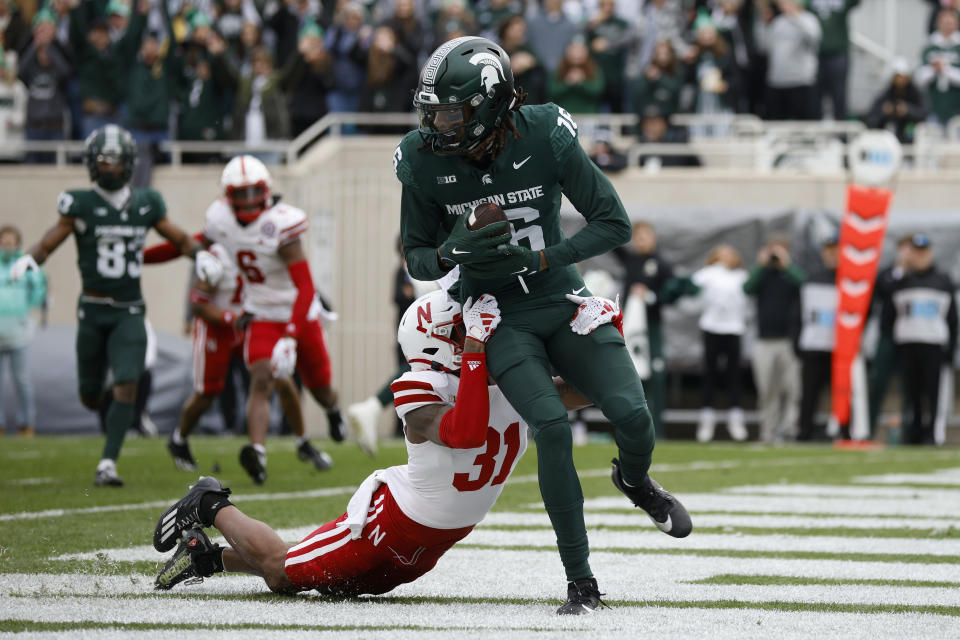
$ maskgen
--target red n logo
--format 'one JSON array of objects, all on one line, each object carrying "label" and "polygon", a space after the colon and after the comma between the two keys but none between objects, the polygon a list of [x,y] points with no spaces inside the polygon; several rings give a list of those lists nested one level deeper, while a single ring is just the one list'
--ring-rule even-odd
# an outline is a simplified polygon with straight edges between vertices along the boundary
[{"label": "red n logo", "polygon": [[418,326],[416,329],[426,334],[429,333],[424,325],[425,322],[429,326],[432,322],[432,314],[430,304],[429,302],[424,305],[417,308],[417,314]]}]

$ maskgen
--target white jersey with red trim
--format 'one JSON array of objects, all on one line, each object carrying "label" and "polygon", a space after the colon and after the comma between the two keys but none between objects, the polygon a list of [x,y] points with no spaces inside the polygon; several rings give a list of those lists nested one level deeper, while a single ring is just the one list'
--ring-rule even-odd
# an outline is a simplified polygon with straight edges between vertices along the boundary
[{"label": "white jersey with red trim", "polygon": [[[455,449],[430,442],[415,444],[407,441],[408,464],[385,469],[383,477],[396,501],[405,514],[418,523],[438,529],[454,529],[473,525],[481,521],[492,507],[502,491],[505,481],[527,448],[527,426],[496,386],[488,387],[490,413],[485,446],[472,449]],[[409,412],[430,404],[454,405],[459,384],[458,376],[434,371],[406,372],[391,385],[396,411],[403,421]]]},{"label": "white jersey with red trim", "polygon": [[223,245],[235,263],[243,278],[246,288],[243,308],[258,319],[276,322],[290,322],[293,304],[297,296],[297,290],[282,259],[278,255],[278,248],[298,237],[306,231],[308,224],[307,215],[298,208],[281,203],[276,204],[259,215],[256,220],[245,226],[239,224],[229,204],[223,199],[218,199],[207,209],[204,235],[209,241]]},{"label": "white jersey with red trim", "polygon": [[234,262],[226,248],[221,244],[215,243],[207,249],[223,264],[223,275],[218,283],[215,291],[211,298],[211,302],[216,306],[222,309],[232,311],[236,316],[243,313],[244,282]]}]

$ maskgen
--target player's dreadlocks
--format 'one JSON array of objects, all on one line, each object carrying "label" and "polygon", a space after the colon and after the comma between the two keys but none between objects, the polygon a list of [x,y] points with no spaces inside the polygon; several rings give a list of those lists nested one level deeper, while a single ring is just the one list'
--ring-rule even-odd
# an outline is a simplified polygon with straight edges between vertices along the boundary
[{"label": "player's dreadlocks", "polygon": [[503,117],[502,126],[498,127],[490,136],[488,141],[478,145],[463,156],[471,163],[482,166],[487,166],[496,158],[506,145],[508,132],[513,134],[514,139],[520,139],[521,135],[512,120],[511,112],[518,110],[525,104],[528,94],[517,86],[514,90],[514,103]]}]

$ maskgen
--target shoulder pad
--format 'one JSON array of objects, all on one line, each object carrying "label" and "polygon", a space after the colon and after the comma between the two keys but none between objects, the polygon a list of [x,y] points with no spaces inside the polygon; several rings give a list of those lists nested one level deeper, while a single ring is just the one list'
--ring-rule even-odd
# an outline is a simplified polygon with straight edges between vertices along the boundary
[{"label": "shoulder pad", "polygon": [[417,157],[418,153],[417,149],[422,145],[422,140],[418,131],[412,131],[407,133],[396,148],[393,157],[393,164],[398,179],[404,186],[418,187],[415,176],[415,171],[419,163]]},{"label": "shoulder pad", "polygon": [[58,213],[62,215],[73,216],[80,215],[77,199],[78,191],[76,190],[70,190],[59,193],[57,203],[57,207]]},{"label": "shoulder pad", "polygon": [[565,162],[574,144],[578,144],[578,127],[571,115],[563,108],[553,103],[548,103],[542,106],[546,114],[549,114],[550,121],[546,126],[550,126],[550,143],[552,151],[560,164]]}]

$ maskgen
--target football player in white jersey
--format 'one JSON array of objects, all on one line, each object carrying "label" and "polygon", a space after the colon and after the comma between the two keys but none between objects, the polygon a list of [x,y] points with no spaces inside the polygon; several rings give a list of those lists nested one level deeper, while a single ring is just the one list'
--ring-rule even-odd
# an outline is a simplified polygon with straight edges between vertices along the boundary
[{"label": "football player in white jersey", "polygon": [[[394,403],[405,427],[408,464],[375,471],[360,485],[342,516],[319,527],[296,546],[285,543],[267,524],[249,518],[227,500],[230,491],[213,478],[202,477],[181,500],[162,514],[154,533],[154,546],[160,551],[170,550],[179,539],[178,550],[157,577],[156,588],[165,590],[186,579],[206,577],[220,571],[243,572],[261,576],[271,590],[286,593],[315,589],[324,594],[343,596],[385,593],[428,572],[446,550],[469,533],[491,508],[527,445],[527,427],[496,386],[489,386],[484,350],[501,317],[495,298],[485,295],[463,309],[441,289],[421,297],[404,313],[397,336],[412,369],[393,383]],[[559,379],[555,381],[567,407],[580,409],[587,401]],[[229,542],[228,548],[212,544],[201,527],[215,526]]]},{"label": "football player in white jersey", "polygon": [[[188,443],[188,437],[202,416],[223,391],[233,358],[242,356],[245,323],[250,317],[243,313],[244,282],[226,249],[221,244],[213,244],[207,249],[223,264],[223,274],[216,287],[195,278],[190,294],[191,310],[194,318],[193,339],[194,391],[183,406],[177,427],[171,433],[167,446],[177,467],[185,471],[195,471],[197,467]],[[276,379],[276,389],[281,405],[294,433],[300,437],[304,436],[305,428],[299,394],[290,377]],[[301,457],[314,463],[318,469],[324,470],[332,467],[332,459],[324,452],[317,452],[308,442],[309,452],[298,451]]]},{"label": "football player in white jersey", "polygon": [[[266,439],[269,416],[269,401],[276,379],[290,376],[296,370],[312,396],[325,408],[332,435],[342,434],[344,428],[331,378],[331,367],[319,318],[319,303],[300,238],[308,226],[307,216],[301,209],[276,201],[271,192],[272,179],[265,165],[251,155],[234,157],[225,167],[220,181],[225,195],[208,207],[203,234],[207,242],[221,244],[238,267],[245,285],[244,311],[254,317],[247,327],[243,346],[244,358],[251,375],[247,417],[251,443],[241,450],[240,462],[255,483],[260,484],[266,480]],[[304,437],[299,446],[311,446]]]}]

